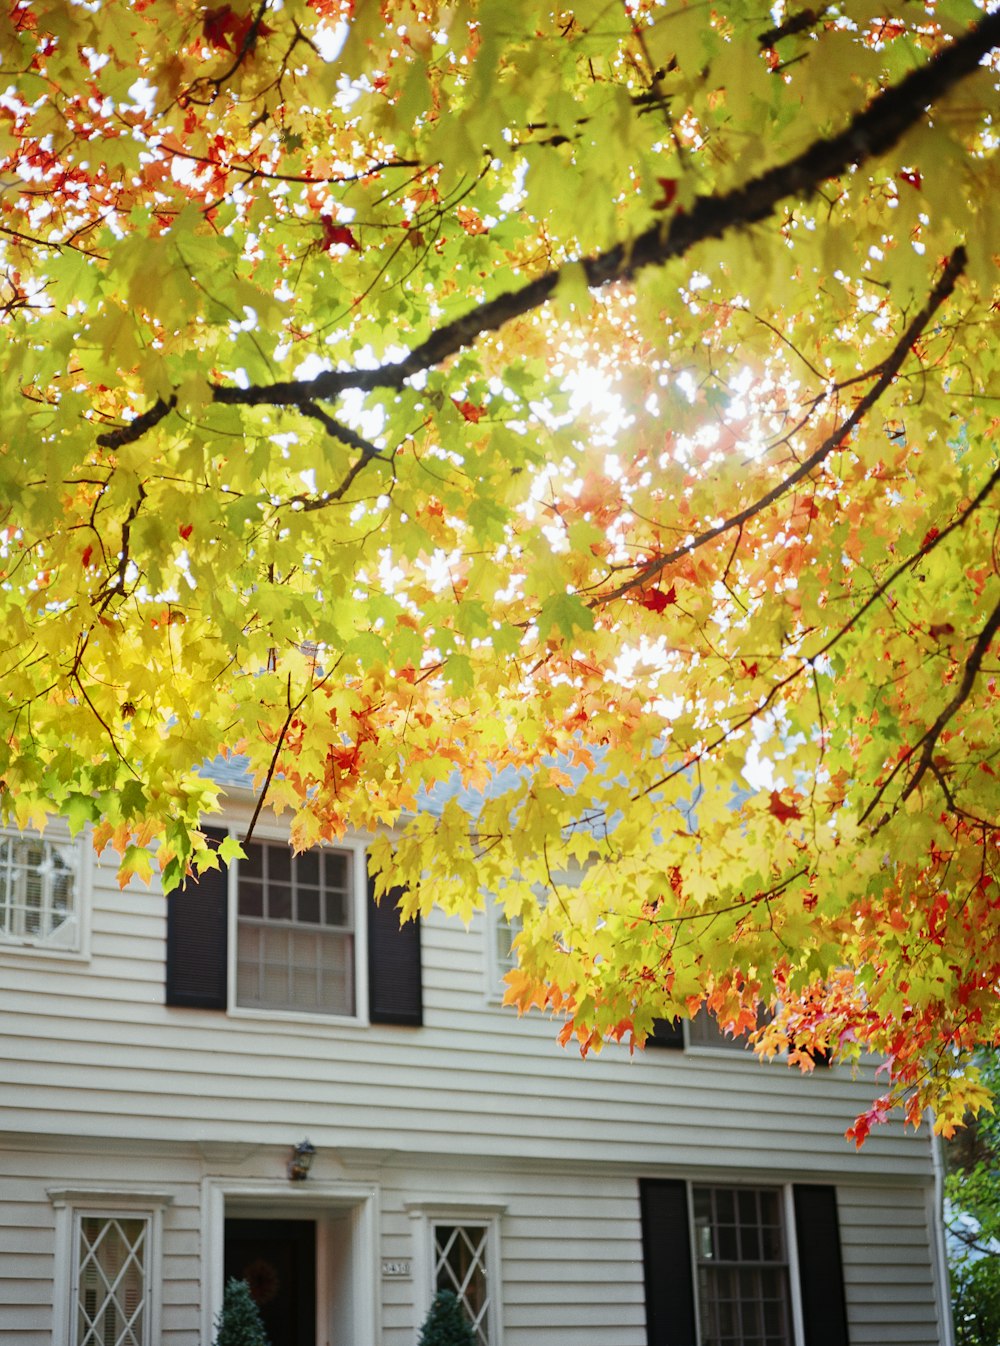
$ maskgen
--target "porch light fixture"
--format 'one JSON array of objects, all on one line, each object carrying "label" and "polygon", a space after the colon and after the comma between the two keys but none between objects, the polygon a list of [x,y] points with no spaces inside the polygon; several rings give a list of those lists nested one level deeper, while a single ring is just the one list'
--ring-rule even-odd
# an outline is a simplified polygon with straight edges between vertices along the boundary
[{"label": "porch light fixture", "polygon": [[293,1147],[287,1167],[289,1181],[305,1181],[309,1173],[317,1151],[308,1139],[304,1140]]}]

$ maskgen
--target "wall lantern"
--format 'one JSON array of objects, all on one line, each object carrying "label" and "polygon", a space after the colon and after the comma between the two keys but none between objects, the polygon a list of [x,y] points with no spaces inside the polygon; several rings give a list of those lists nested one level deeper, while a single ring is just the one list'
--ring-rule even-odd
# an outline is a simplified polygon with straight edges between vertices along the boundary
[{"label": "wall lantern", "polygon": [[307,1138],[294,1146],[288,1161],[288,1178],[292,1181],[305,1181],[309,1173],[317,1151]]}]

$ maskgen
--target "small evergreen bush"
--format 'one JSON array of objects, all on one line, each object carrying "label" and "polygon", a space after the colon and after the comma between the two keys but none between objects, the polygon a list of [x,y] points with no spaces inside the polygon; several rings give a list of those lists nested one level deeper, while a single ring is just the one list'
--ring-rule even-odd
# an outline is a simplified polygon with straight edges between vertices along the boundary
[{"label": "small evergreen bush", "polygon": [[214,1346],[270,1346],[258,1309],[246,1281],[231,1278],[225,1288],[222,1308],[216,1320],[216,1333]]},{"label": "small evergreen bush", "polygon": [[476,1346],[472,1330],[454,1293],[443,1289],[436,1294],[423,1326],[418,1346]]}]

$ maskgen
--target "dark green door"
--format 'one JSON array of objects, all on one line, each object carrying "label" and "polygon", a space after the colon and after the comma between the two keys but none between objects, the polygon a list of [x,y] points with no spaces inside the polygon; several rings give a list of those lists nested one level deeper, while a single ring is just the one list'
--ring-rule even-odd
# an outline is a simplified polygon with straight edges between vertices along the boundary
[{"label": "dark green door", "polygon": [[233,1277],[247,1281],[260,1311],[271,1346],[316,1346],[316,1228],[313,1220],[234,1219],[225,1220],[224,1268],[226,1281]]}]

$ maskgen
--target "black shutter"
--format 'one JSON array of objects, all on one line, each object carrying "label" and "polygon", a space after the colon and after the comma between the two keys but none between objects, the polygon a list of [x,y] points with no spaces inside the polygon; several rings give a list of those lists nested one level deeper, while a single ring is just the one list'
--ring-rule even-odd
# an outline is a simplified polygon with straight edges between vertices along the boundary
[{"label": "black shutter", "polygon": [[795,1185],[793,1189],[801,1299],[806,1346],[849,1346],[835,1188],[829,1186]]},{"label": "black shutter", "polygon": [[683,1050],[684,1043],[683,1025],[681,1019],[656,1019],[653,1028],[646,1040],[647,1046],[679,1050]]},{"label": "black shutter", "polygon": [[[205,870],[197,881],[190,880],[167,896],[166,987],[166,1004],[176,1006],[223,1010],[227,1008],[228,886],[227,867],[221,864],[219,869]],[[213,841],[221,842],[227,834],[224,830],[205,828],[205,836]]]},{"label": "black shutter", "polygon": [[374,899],[374,880],[369,876],[368,925],[368,957],[369,1019],[371,1023],[422,1026],[422,985],[420,923],[419,919],[401,923],[397,904],[403,889],[395,888],[386,893],[377,905]]},{"label": "black shutter", "polygon": [[648,1346],[697,1346],[686,1184],[682,1180],[640,1179],[640,1195]]}]

